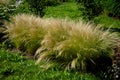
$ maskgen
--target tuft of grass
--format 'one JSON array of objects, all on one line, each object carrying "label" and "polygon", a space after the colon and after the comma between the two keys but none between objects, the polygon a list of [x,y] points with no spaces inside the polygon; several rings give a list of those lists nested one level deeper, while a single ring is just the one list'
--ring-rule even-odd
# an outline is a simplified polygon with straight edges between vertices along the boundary
[{"label": "tuft of grass", "polygon": [[14,16],[11,23],[9,23],[6,25],[6,29],[5,33],[8,33],[8,35],[7,35],[12,42],[14,43],[16,48],[27,52],[28,53],[34,53],[38,46],[39,48],[40,46],[40,44],[45,32],[44,32],[42,24],[42,19],[38,17],[33,16],[33,15],[24,14],[21,14]]},{"label": "tuft of grass", "polygon": [[113,51],[112,48],[117,45],[120,46],[119,42],[119,38],[117,34],[115,33],[110,33],[109,30],[104,31],[100,30],[100,26],[96,26],[92,24],[88,23],[84,23],[83,21],[76,22],[68,21],[69,22],[61,21],[59,24],[59,21],[51,21],[52,27],[51,26],[49,30],[48,28],[48,35],[47,33],[42,41],[41,47],[37,50],[36,54],[38,54],[40,53],[39,57],[36,63],[37,64],[43,61],[45,61],[45,66],[44,63],[41,67],[45,68],[45,67],[47,68],[56,64],[68,70],[71,69],[79,69],[82,71],[86,71],[86,60],[88,59],[92,61],[92,58],[96,58],[102,55],[102,56],[105,55],[109,56]]}]

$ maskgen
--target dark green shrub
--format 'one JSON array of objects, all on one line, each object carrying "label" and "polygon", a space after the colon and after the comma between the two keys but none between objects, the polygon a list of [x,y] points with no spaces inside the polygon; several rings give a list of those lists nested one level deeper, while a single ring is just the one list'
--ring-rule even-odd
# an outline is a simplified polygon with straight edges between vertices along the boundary
[{"label": "dark green shrub", "polygon": [[58,1],[63,2],[73,1],[75,0],[60,0]]},{"label": "dark green shrub", "polygon": [[29,9],[32,10],[30,11],[37,15],[43,17],[45,13],[45,11],[46,5],[45,0],[26,0],[28,2],[29,6]]},{"label": "dark green shrub", "polygon": [[9,4],[1,3],[0,6],[0,41],[1,43],[4,39],[1,38],[4,36],[4,33],[2,33],[4,30],[4,22],[6,21],[10,21],[10,16],[14,14],[15,10],[15,6],[13,4]]},{"label": "dark green shrub", "polygon": [[103,14],[113,17],[119,17],[120,15],[120,0],[95,0],[100,2],[99,5],[100,3],[103,10]]},{"label": "dark green shrub", "polygon": [[119,18],[120,20],[120,0],[115,0],[113,5],[112,12],[111,12],[113,16]]},{"label": "dark green shrub", "polygon": [[29,10],[29,6],[28,2],[25,1],[27,0],[22,0],[22,1],[16,8],[16,13],[15,11],[16,14],[25,13],[33,13]]},{"label": "dark green shrub", "polygon": [[[97,16],[102,13],[105,15],[109,15],[108,16],[120,18],[120,1],[118,0],[76,0],[78,4],[79,10],[82,10],[83,12],[83,16],[86,16],[87,14],[87,18],[90,20],[94,18],[96,16]],[[83,7],[81,7],[82,4]]]},{"label": "dark green shrub", "polygon": [[99,3],[99,0],[98,1],[92,0],[77,0],[79,10],[83,11],[83,17],[84,19],[86,15],[87,17],[87,19],[91,20],[92,19],[96,16],[98,16],[102,11],[101,5],[97,3]]},{"label": "dark green shrub", "polygon": [[14,14],[15,10],[15,6],[11,4],[9,5],[4,4],[0,4],[0,24],[3,25],[4,23],[3,24],[4,20],[5,20],[9,21],[10,15]]},{"label": "dark green shrub", "polygon": [[57,5],[61,3],[59,0],[46,0],[45,4],[46,2],[46,6],[53,6]]}]

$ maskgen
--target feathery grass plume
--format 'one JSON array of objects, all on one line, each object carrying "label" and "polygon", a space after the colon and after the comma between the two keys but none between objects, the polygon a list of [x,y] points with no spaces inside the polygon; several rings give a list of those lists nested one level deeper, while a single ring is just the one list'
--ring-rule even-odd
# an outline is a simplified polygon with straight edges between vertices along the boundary
[{"label": "feathery grass plume", "polygon": [[[76,25],[73,23],[75,22],[70,21],[70,23],[67,19],[63,20],[51,18],[48,18],[43,21],[48,24],[43,25],[47,27],[45,27],[45,30],[47,30],[47,33],[41,43],[42,46],[36,51],[36,55],[40,53],[39,57],[40,55],[40,57],[36,63],[37,63],[43,59],[44,58],[45,59],[49,59],[50,57],[47,56],[57,55],[58,54],[54,52],[54,48],[58,45],[63,41],[67,39],[69,36],[69,34],[68,34],[71,28],[72,30],[72,26]],[[51,65],[51,62],[48,62],[48,65]],[[46,58],[44,57],[48,57],[49,58]],[[44,67],[45,69],[45,66]]]},{"label": "feathery grass plume", "polygon": [[48,49],[49,47],[50,49],[54,47],[55,47],[55,45],[59,44],[59,42],[66,40],[69,35],[68,33],[71,28],[71,27],[73,24],[68,23],[67,20],[62,20],[50,18],[44,20],[47,22],[45,23],[46,25],[45,30],[47,30],[47,33],[42,41],[43,42],[40,44],[44,44],[42,45]]},{"label": "feathery grass plume", "polygon": [[33,16],[33,15],[24,14],[20,14],[15,16],[14,16],[11,23],[8,23],[6,27],[7,28],[5,32],[8,33],[8,36],[13,43],[14,43],[16,48],[19,49],[21,49],[29,53],[34,53],[34,52],[37,48],[38,46],[39,48],[42,39],[44,35],[44,32],[42,24],[42,19],[38,17]]},{"label": "feathery grass plume", "polygon": [[92,24],[88,23],[83,23],[85,22],[80,21],[77,23],[68,21],[68,22],[63,21],[55,20],[54,21],[50,20],[50,24],[49,25],[50,29],[48,29],[48,35],[47,33],[42,41],[42,47],[41,47],[37,50],[36,54],[40,53],[38,60],[37,59],[36,64],[40,63],[42,61],[46,61],[45,64],[48,64],[52,62],[55,64],[60,64],[58,65],[67,69],[80,69],[81,71],[85,71],[86,69],[86,61],[87,59],[92,60],[93,57],[98,57],[102,55],[108,55],[112,53],[113,52],[112,47],[116,45],[120,45],[120,43],[116,41],[120,39],[119,38],[116,33],[110,33],[109,30],[104,31],[100,30],[100,26],[96,26]]}]

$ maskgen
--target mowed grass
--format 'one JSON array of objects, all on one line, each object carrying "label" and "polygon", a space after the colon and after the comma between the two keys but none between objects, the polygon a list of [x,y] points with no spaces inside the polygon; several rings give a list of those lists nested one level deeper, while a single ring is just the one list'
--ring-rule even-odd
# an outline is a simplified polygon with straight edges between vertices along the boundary
[{"label": "mowed grass", "polygon": [[45,14],[44,18],[49,17],[62,18],[68,18],[76,20],[80,19],[81,13],[81,11],[79,11],[77,6],[76,2],[66,2],[62,3],[63,4],[56,6],[52,6],[51,8],[51,6],[47,8],[46,14]]}]

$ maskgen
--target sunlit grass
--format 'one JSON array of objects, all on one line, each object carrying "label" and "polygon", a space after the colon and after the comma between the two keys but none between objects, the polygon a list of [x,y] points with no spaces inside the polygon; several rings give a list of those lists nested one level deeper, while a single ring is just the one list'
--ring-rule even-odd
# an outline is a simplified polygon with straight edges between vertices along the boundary
[{"label": "sunlit grass", "polygon": [[10,39],[15,45],[17,49],[21,49],[21,48],[27,52],[30,53],[34,53],[34,52],[37,48],[38,46],[39,48],[42,39],[44,35],[44,31],[42,25],[42,19],[38,17],[36,17],[32,15],[22,14],[23,15],[18,15],[14,16],[11,23],[7,24],[6,28],[7,28],[5,32],[8,33],[8,36]]},{"label": "sunlit grass", "polygon": [[0,4],[8,4],[10,1],[11,0],[0,0]]},{"label": "sunlit grass", "polygon": [[65,19],[60,19],[50,18],[42,19],[38,17],[36,17],[32,15],[23,14],[21,15],[17,15],[13,17],[13,21],[7,25],[6,33],[8,33],[8,35],[7,35],[9,38],[15,45],[17,49],[24,51],[27,53],[32,53],[33,55],[36,51],[36,55],[38,59],[36,62],[36,64],[37,64],[43,61],[45,63],[42,65],[44,68],[48,68],[52,66],[59,65],[59,67],[62,67],[68,70],[71,69],[78,69],[82,71],[86,71],[86,60],[92,60],[92,58],[96,58],[102,55],[103,56],[105,55],[110,56],[113,52],[113,47],[118,46],[120,46],[120,41],[118,35],[115,33],[111,33],[109,30],[103,31],[99,25],[98,26],[94,26],[96,25],[90,23],[86,23],[81,20],[77,22],[71,20]]},{"label": "sunlit grass", "polygon": [[64,19],[63,21],[49,20],[53,22],[51,22],[52,27],[48,26],[51,28],[49,29],[48,30],[48,35],[47,33],[42,41],[41,47],[37,50],[36,54],[40,53],[38,60],[36,63],[37,64],[42,61],[46,61],[44,68],[47,67],[47,62],[49,67],[53,65],[58,64],[58,65],[67,69],[80,69],[81,71],[85,71],[86,69],[86,61],[87,59],[92,60],[92,58],[96,58],[102,55],[106,55],[109,56],[113,52],[112,48],[117,45],[119,46],[120,45],[118,41],[119,41],[118,35],[114,33],[110,33],[109,30],[103,31],[99,29],[101,28],[100,26],[96,26],[92,24],[88,23],[86,23],[80,20],[79,22],[65,21]]}]

